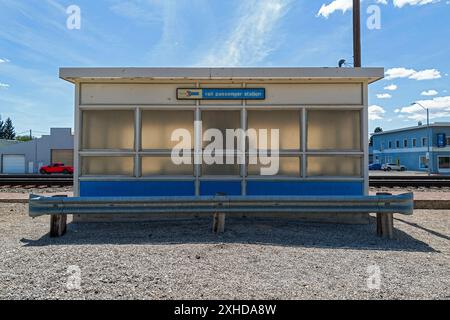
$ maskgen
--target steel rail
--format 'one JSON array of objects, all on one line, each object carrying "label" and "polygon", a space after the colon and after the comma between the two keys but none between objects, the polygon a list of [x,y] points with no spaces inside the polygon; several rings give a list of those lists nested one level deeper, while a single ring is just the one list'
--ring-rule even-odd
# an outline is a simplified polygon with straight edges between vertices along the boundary
[{"label": "steel rail", "polygon": [[73,179],[72,175],[28,175],[2,174],[0,177],[0,185],[19,186],[27,186],[31,185],[38,186],[57,186],[55,185],[68,186],[73,185]]},{"label": "steel rail", "polygon": [[[407,186],[416,187],[450,187],[450,176],[372,176],[370,178],[369,185],[373,187],[409,187]],[[73,185],[73,179],[72,175],[0,175],[0,185],[21,186],[26,186],[31,185],[42,186],[46,185],[51,186],[61,185],[62,186],[68,186]]]}]

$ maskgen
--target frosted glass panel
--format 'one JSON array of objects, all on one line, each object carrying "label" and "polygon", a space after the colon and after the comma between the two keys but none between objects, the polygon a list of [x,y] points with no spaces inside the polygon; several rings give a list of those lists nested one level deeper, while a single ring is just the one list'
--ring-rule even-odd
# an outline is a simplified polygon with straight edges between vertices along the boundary
[{"label": "frosted glass panel", "polygon": [[236,156],[233,163],[235,164],[226,164],[226,158],[224,157],[222,161],[223,164],[213,164],[209,165],[205,163],[203,163],[201,167],[202,173],[201,173],[203,176],[208,175],[232,175],[239,176],[240,174],[240,164],[238,164],[238,160]]},{"label": "frosted glass panel", "polygon": [[206,164],[202,165],[202,174],[203,176],[208,175],[231,175],[236,176],[240,175],[240,172],[239,165],[225,165],[227,164],[219,165],[215,164],[211,165],[207,165]]},{"label": "frosted glass panel", "polygon": [[[300,177],[300,157],[279,157],[279,168],[277,176],[285,176]],[[261,176],[261,167],[267,168],[271,165],[262,165],[258,163],[254,165],[250,164],[248,165],[247,174],[253,176]]]},{"label": "frosted glass panel", "polygon": [[310,150],[361,150],[360,117],[360,111],[341,111],[329,110],[313,111],[309,110],[307,114],[307,125],[308,129],[307,142],[307,148]]},{"label": "frosted glass panel", "polygon": [[268,146],[270,149],[270,129],[279,129],[279,146],[281,150],[293,149],[298,150],[300,149],[300,110],[282,110],[260,111],[250,110],[248,113],[248,129],[252,128],[257,130],[262,129],[268,129]]},{"label": "frosted glass panel", "polygon": [[184,111],[176,110],[170,111],[148,110],[144,110],[141,115],[142,127],[142,132],[141,141],[142,149],[172,149],[178,142],[172,142],[171,139],[172,132],[177,129],[185,129],[189,131],[191,138],[191,148],[193,148],[194,138],[193,128],[194,126],[194,111]]},{"label": "frosted glass panel", "polygon": [[119,175],[134,176],[134,157],[95,156],[96,157],[82,157],[82,175]]},{"label": "frosted glass panel", "polygon": [[360,157],[336,156],[309,156],[307,159],[307,176],[354,176],[361,177],[361,162],[362,162]]},{"label": "frosted glass panel", "polygon": [[193,176],[193,165],[185,164],[177,165],[173,163],[170,156],[166,157],[159,157],[153,156],[151,157],[147,156],[141,158],[141,162],[142,176],[167,175],[188,175]]},{"label": "frosted glass panel", "polygon": [[110,110],[99,111],[95,110],[91,111],[83,111],[82,118],[82,149],[121,149],[134,150],[134,125],[135,115],[134,111]]},{"label": "frosted glass panel", "polygon": [[[212,128],[214,129],[218,129],[222,132],[223,138],[223,149],[225,149],[226,143],[226,129],[236,129],[241,128],[240,115],[240,111],[223,111],[215,110],[213,111],[202,111],[201,115],[202,121],[202,127],[203,133],[207,130]],[[204,147],[212,142],[203,142]],[[235,139],[235,150],[237,145],[237,139]]]},{"label": "frosted glass panel", "polygon": [[63,163],[68,166],[73,166],[74,158],[74,150],[72,149],[52,149],[51,152],[51,162],[54,163],[59,162]]}]

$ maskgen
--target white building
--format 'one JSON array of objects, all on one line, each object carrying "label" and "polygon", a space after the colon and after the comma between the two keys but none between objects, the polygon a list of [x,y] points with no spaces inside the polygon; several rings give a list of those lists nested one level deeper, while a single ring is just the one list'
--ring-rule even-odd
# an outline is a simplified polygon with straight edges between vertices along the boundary
[{"label": "white building", "polygon": [[0,147],[0,173],[11,174],[38,173],[39,169],[42,165],[47,165],[53,162],[62,162],[68,165],[73,165],[73,153],[74,137],[70,128],[50,128],[50,135],[44,135],[40,138],[26,142],[22,142]]}]

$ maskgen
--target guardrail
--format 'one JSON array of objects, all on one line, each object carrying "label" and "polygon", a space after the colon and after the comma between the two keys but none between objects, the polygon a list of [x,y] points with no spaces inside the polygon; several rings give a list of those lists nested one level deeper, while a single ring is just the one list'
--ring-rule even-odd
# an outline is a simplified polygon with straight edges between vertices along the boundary
[{"label": "guardrail", "polygon": [[272,196],[265,197],[257,196],[212,196],[190,197],[74,197],[70,198],[64,197],[44,197],[36,195],[30,195],[29,204],[29,216],[34,217],[45,215],[52,215],[51,223],[50,236],[60,236],[66,232],[66,214],[80,214],[84,215],[95,214],[160,214],[183,213],[187,214],[210,213],[214,215],[213,231],[222,232],[224,228],[225,214],[240,213],[275,213],[279,212],[298,213],[337,213],[341,214],[358,213],[377,213],[377,235],[393,238],[393,213],[411,215],[413,211],[413,193],[400,194],[402,195],[379,194],[375,196]]}]

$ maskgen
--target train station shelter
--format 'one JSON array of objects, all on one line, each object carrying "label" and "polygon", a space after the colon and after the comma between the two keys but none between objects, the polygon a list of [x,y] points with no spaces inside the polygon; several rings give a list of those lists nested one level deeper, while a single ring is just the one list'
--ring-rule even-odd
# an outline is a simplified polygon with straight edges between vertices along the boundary
[{"label": "train station shelter", "polygon": [[[81,197],[118,196],[144,197],[148,196],[255,195],[368,195],[368,85],[384,77],[384,68],[60,68],[60,77],[75,85],[74,194]],[[193,161],[175,164],[172,155],[177,143],[177,128],[192,138],[183,146],[191,151],[194,158],[206,151],[210,142],[216,142],[215,154],[234,159],[238,154],[248,161],[215,163]],[[218,142],[205,133],[210,129],[224,133],[229,129],[255,130],[258,134],[238,143]],[[249,163],[252,151],[271,154],[274,144],[278,144],[278,163],[276,172],[268,175],[261,174],[269,163]],[[278,131],[278,142],[261,143],[259,134]],[[249,148],[253,140],[255,148]]]}]

